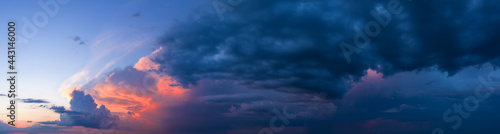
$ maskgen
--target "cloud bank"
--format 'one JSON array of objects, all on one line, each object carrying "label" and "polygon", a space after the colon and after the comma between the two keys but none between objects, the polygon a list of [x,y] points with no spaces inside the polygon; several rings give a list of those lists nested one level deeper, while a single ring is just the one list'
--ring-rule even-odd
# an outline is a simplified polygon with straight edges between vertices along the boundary
[{"label": "cloud bank", "polygon": [[53,111],[60,114],[60,120],[58,121],[41,122],[41,124],[55,124],[59,126],[80,126],[92,128],[106,129],[115,128],[119,120],[119,117],[115,115],[112,115],[110,111],[103,105],[98,108],[93,98],[89,94],[85,95],[84,91],[74,90],[71,94],[72,98],[70,102],[71,108],[70,106],[71,111],[61,106],[54,106],[49,109],[53,110]]},{"label": "cloud bank", "polygon": [[[496,24],[500,22],[498,5],[497,1],[466,0],[456,1],[396,1],[397,5],[402,11],[398,14],[387,16],[390,1],[372,0],[360,2],[354,1],[322,1],[276,0],[270,1],[259,0],[255,1],[246,1],[237,7],[234,12],[227,12],[222,22],[212,13],[202,9],[196,10],[201,17],[196,21],[189,19],[176,23],[158,40],[162,49],[159,56],[153,57],[153,61],[160,64],[160,69],[184,85],[195,84],[202,79],[233,80],[244,86],[257,89],[267,89],[292,93],[310,93],[323,95],[330,98],[340,98],[352,84],[366,74],[366,70],[371,69],[389,76],[403,72],[429,69],[435,67],[451,76],[466,67],[488,63],[498,59],[500,49],[498,44],[500,27]],[[339,45],[342,41],[354,45],[353,39],[362,42],[368,41],[356,38],[359,33],[353,28],[365,29],[365,24],[376,20],[371,13],[373,11],[376,16],[391,20],[385,27],[379,27],[379,34],[371,39],[367,46],[351,56],[352,62],[347,63]],[[373,26],[367,30],[377,30]]]},{"label": "cloud bank", "polygon": [[[472,89],[481,84],[475,78],[495,71],[500,62],[499,28],[500,18],[500,2],[477,0],[439,1],[393,1],[371,0],[361,2],[344,0],[335,1],[317,0],[310,1],[290,0],[255,0],[242,2],[231,12],[226,12],[224,21],[220,21],[214,9],[202,7],[193,10],[193,16],[175,23],[158,40],[159,49],[150,55],[142,58],[135,65],[111,71],[102,79],[96,79],[81,88],[91,95],[86,95],[81,91],[73,91],[70,110],[60,107],[51,107],[53,111],[62,115],[60,121],[47,122],[43,124],[55,124],[65,126],[84,126],[90,128],[107,128],[118,121],[118,130],[146,130],[152,133],[255,133],[271,127],[270,122],[279,117],[275,111],[292,115],[297,118],[279,121],[276,125],[284,125],[283,133],[428,133],[436,126],[447,128],[450,124],[443,122],[443,111],[472,93]],[[480,109],[463,126],[460,131],[466,133],[476,132],[478,127],[485,128],[483,132],[493,132],[497,129],[492,125],[499,117],[493,112],[499,110],[495,106],[499,101],[498,93],[493,93],[488,102],[481,103]],[[381,16],[390,20],[387,25],[379,27],[380,33],[369,39],[370,44],[351,55],[351,63],[347,62],[339,44],[343,42],[354,45],[356,41],[364,41],[356,27],[364,31],[378,28],[364,26],[377,19],[373,16]],[[390,2],[397,2],[403,12],[386,16]],[[102,105],[97,109],[97,103],[106,105]]]}]

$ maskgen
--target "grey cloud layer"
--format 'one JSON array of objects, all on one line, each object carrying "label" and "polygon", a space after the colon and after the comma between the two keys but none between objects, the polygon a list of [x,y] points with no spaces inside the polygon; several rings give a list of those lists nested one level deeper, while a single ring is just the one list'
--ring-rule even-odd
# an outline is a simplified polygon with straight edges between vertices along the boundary
[{"label": "grey cloud layer", "polygon": [[201,9],[196,13],[200,19],[196,21],[188,19],[174,24],[159,41],[163,48],[163,56],[157,56],[154,60],[162,65],[165,72],[177,79],[184,85],[194,84],[201,79],[226,79],[235,80],[240,84],[253,88],[270,89],[284,92],[320,94],[332,98],[341,97],[350,86],[349,80],[357,81],[369,67],[390,76],[400,72],[426,69],[430,67],[435,67],[451,75],[465,67],[489,62],[498,58],[500,52],[499,37],[500,9],[495,7],[500,2],[470,0],[433,2],[429,1],[400,1],[403,11],[397,15],[392,15],[390,23],[381,29],[380,34],[371,39],[371,43],[358,54],[353,54],[351,64],[347,63],[339,45],[342,41],[352,44],[356,33],[353,27],[362,27],[371,20],[375,20],[370,13],[371,10],[387,10],[386,1],[378,0],[362,1],[323,1],[275,0],[271,1],[258,0],[254,1],[246,1],[237,7],[234,12],[226,12],[225,21],[221,22],[214,13]]}]

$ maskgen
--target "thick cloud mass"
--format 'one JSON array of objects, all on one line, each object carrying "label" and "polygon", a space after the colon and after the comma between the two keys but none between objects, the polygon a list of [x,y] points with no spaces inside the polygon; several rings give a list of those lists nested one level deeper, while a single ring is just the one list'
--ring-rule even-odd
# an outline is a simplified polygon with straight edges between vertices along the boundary
[{"label": "thick cloud mass", "polygon": [[73,97],[70,102],[71,107],[70,108],[75,111],[87,111],[95,109],[97,106],[97,104],[95,103],[93,98],[89,94],[85,95],[84,92],[80,91],[73,91],[71,95]]},{"label": "thick cloud mass", "polygon": [[71,95],[73,97],[70,102],[71,106],[71,110],[67,110],[61,106],[56,106],[49,108],[53,111],[60,114],[60,121],[44,122],[40,122],[43,124],[56,124],[60,126],[82,126],[92,128],[96,128],[107,129],[115,127],[116,123],[119,121],[119,117],[115,115],[112,115],[110,111],[102,104],[98,109],[96,104],[93,99],[90,95],[86,94],[82,91],[74,90]]},{"label": "thick cloud mass", "polygon": [[177,23],[160,39],[163,55],[155,57],[153,61],[160,63],[163,70],[184,85],[194,84],[201,79],[224,79],[237,80],[240,84],[253,88],[271,89],[280,91],[298,93],[321,93],[334,98],[342,96],[346,89],[350,88],[352,80],[357,81],[370,68],[386,75],[391,75],[401,72],[424,69],[434,67],[451,75],[465,67],[485,63],[498,57],[500,53],[499,37],[500,9],[496,7],[500,2],[496,1],[467,0],[451,1],[400,1],[402,12],[391,16],[391,20],[386,27],[381,27],[379,34],[371,39],[369,46],[360,49],[360,53],[350,55],[352,62],[348,64],[339,46],[342,41],[354,46],[353,40],[357,32],[352,28],[360,27],[363,31],[366,23],[377,20],[370,14],[372,10],[382,15],[387,9],[388,1],[372,0],[362,2],[345,0],[339,1],[326,1],[320,0],[310,1],[288,0],[257,0],[246,1],[236,7],[234,11],[225,13],[225,19],[222,23],[214,13],[199,9],[200,19],[196,21],[186,20]]},{"label": "thick cloud mass", "polygon": [[[500,63],[500,48],[498,35],[500,31],[500,2],[495,1],[475,0],[412,1],[400,0],[401,13],[390,15],[390,22],[385,26],[381,26],[379,34],[371,38],[368,45],[350,56],[351,62],[347,62],[339,44],[343,42],[354,46],[359,33],[355,30],[355,26],[365,31],[365,24],[378,20],[371,15],[385,15],[390,0],[367,0],[363,1],[337,0],[249,0],[234,6],[234,11],[224,13],[225,21],[220,21],[212,7],[194,9],[197,20],[186,19],[175,23],[159,40],[161,48],[149,56],[141,58],[135,66],[112,71],[103,79],[95,79],[83,87],[92,97],[80,91],[74,91],[70,110],[60,107],[51,107],[53,111],[61,114],[61,121],[45,122],[65,126],[82,126],[94,128],[102,128],[117,121],[118,117],[110,114],[109,109],[129,118],[122,118],[119,129],[156,133],[255,133],[277,125],[286,128],[278,133],[344,133],[348,134],[373,133],[430,133],[436,127],[445,129],[447,133],[478,133],[478,128],[484,133],[494,133],[498,131],[494,124],[499,118],[497,105],[500,101],[500,93],[492,92],[490,98],[481,103],[478,110],[470,112],[471,116],[463,119],[462,127],[456,131],[450,128],[455,122],[443,121],[443,112],[464,101],[466,97],[475,95],[474,90],[481,82],[477,78],[493,72]],[[293,114],[295,118],[284,121],[277,115],[275,111]],[[488,80],[498,82],[498,71]],[[109,106],[97,108],[97,103]],[[449,116],[461,116],[456,111]],[[473,67],[483,67],[480,72]],[[493,87],[498,91],[498,85]]]}]

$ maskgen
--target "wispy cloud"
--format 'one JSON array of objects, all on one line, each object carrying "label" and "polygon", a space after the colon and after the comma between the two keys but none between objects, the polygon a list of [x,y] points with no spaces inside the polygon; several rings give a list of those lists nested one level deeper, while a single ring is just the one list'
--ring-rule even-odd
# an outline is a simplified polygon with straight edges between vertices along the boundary
[{"label": "wispy cloud", "polygon": [[81,40],[83,39],[79,36],[70,36],[69,38],[75,42],[79,45],[85,45],[86,44],[84,40]]},{"label": "wispy cloud", "polygon": [[[150,40],[149,38],[143,38],[135,40],[130,41],[130,43],[121,43],[124,41],[117,41],[113,38],[121,38],[123,35],[115,31],[104,31],[93,44],[89,46],[89,48],[93,54],[93,55],[84,67],[78,72],[73,75],[62,83],[59,88],[59,91],[62,92],[62,95],[67,96],[73,90],[75,86],[80,87],[96,77],[100,77],[103,72],[108,71],[115,64],[131,53],[136,49]],[[115,45],[119,43],[121,45]],[[108,60],[105,62],[103,60]],[[104,65],[100,63],[105,63]]]},{"label": "wispy cloud", "polygon": [[49,103],[49,102],[43,99],[33,99],[30,98],[26,99],[20,99],[21,102],[26,103]]},{"label": "wispy cloud", "polygon": [[137,12],[131,15],[132,18],[137,18],[141,16],[141,12]]}]

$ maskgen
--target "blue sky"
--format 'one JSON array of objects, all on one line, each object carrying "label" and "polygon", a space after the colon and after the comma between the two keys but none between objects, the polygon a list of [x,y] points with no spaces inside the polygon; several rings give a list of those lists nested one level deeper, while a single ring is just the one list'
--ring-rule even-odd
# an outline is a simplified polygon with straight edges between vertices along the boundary
[{"label": "blue sky", "polygon": [[[69,100],[62,95],[66,84],[72,88],[86,83],[88,79],[94,78],[99,73],[105,73],[116,68],[121,68],[132,65],[140,58],[149,54],[158,48],[152,45],[157,37],[176,19],[182,19],[197,2],[193,1],[178,2],[168,1],[92,1],[71,1],[67,4],[61,5],[55,17],[50,17],[46,26],[38,28],[38,33],[25,44],[18,44],[18,64],[20,75],[20,88],[19,93],[22,98],[35,98],[48,100],[56,105],[68,106]],[[1,21],[6,22],[14,18],[20,27],[25,25],[21,18],[26,17],[30,21],[35,13],[44,10],[34,1],[24,1],[16,2],[5,0],[4,5],[12,5],[1,9],[2,15]],[[68,80],[78,74],[86,74],[75,81]],[[74,41],[75,36],[80,37],[85,44],[81,45],[79,41]],[[35,112],[26,110],[26,115]],[[55,113],[52,117],[59,117]],[[139,13],[138,17],[132,16]],[[6,62],[1,64],[6,67]]]}]

